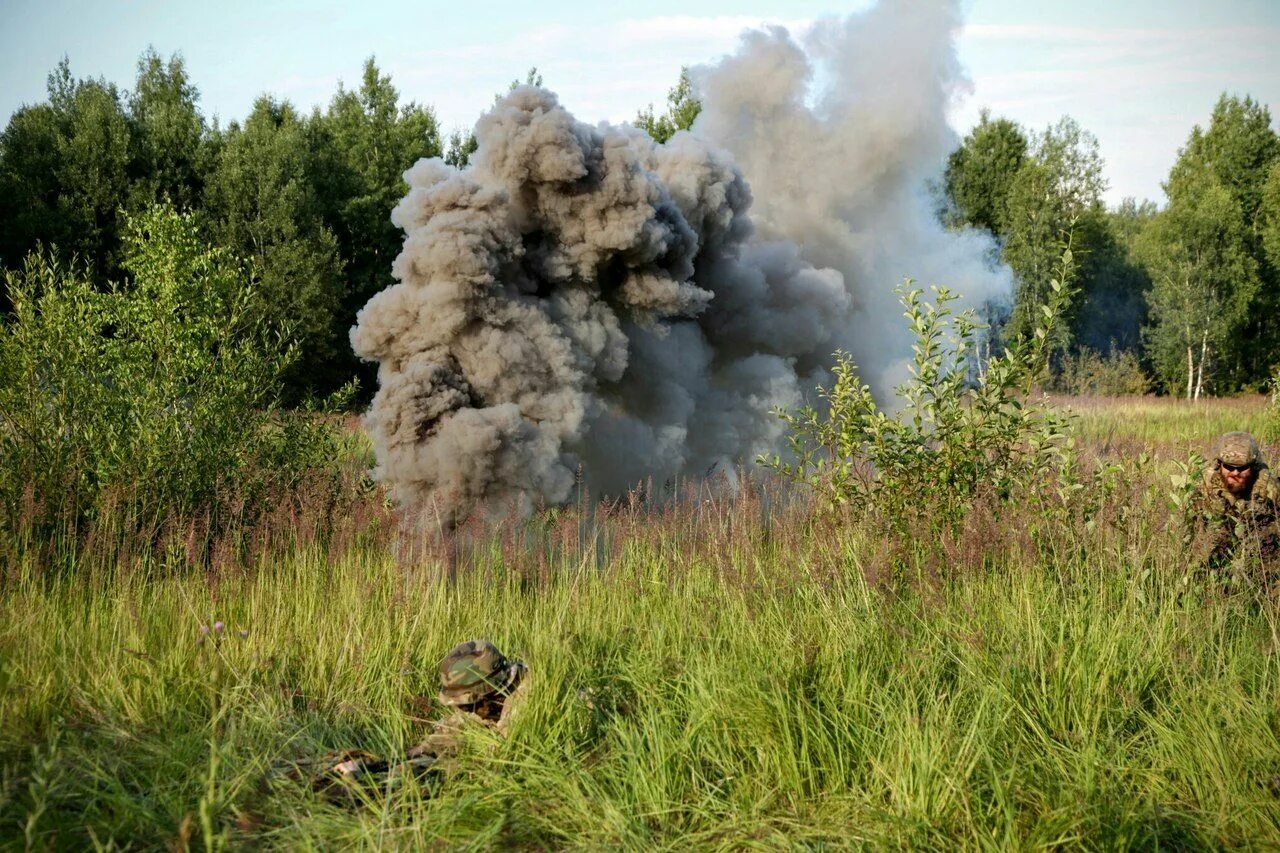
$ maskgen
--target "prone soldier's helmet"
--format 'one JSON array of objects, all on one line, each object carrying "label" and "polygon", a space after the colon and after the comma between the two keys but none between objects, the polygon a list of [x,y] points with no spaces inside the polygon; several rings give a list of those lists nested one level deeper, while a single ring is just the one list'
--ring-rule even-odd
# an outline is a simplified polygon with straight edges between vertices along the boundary
[{"label": "prone soldier's helmet", "polygon": [[489,640],[479,639],[462,643],[452,649],[440,663],[441,692],[438,697],[443,704],[454,706],[473,705],[487,698],[508,695],[517,685],[525,672],[526,666],[518,661],[508,661]]},{"label": "prone soldier's helmet", "polygon": [[1241,467],[1245,466],[1258,467],[1262,464],[1262,457],[1259,445],[1251,434],[1241,431],[1227,433],[1220,437],[1215,448],[1215,460],[1219,463],[1223,463],[1235,467]]}]

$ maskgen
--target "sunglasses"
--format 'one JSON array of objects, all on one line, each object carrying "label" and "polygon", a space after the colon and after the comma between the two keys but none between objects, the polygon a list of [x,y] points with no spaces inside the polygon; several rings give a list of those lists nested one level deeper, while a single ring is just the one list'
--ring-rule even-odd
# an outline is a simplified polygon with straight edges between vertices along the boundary
[{"label": "sunglasses", "polygon": [[1219,464],[1222,470],[1232,473],[1239,473],[1251,470],[1253,466],[1248,464],[1240,466],[1231,465],[1226,463],[1220,462]]}]

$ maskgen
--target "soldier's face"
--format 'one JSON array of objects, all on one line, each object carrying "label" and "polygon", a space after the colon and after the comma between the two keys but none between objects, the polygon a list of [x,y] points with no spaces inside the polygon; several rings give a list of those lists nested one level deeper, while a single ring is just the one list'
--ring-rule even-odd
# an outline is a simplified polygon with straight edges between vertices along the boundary
[{"label": "soldier's face", "polygon": [[475,714],[485,720],[497,721],[501,716],[504,698],[499,694],[495,694],[470,705],[459,706],[460,710]]},{"label": "soldier's face", "polygon": [[1238,497],[1248,492],[1254,481],[1256,473],[1252,466],[1234,466],[1224,463],[1220,463],[1219,468],[1223,481],[1228,491]]}]

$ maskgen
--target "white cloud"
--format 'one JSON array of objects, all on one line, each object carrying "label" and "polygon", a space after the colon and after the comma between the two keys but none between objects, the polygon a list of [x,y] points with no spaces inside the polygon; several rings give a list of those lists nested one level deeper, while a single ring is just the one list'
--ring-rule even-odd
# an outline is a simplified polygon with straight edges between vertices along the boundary
[{"label": "white cloud", "polygon": [[585,120],[625,121],[650,102],[660,106],[668,89],[675,83],[681,66],[707,62],[733,50],[742,31],[767,25],[782,25],[795,32],[808,28],[810,20],[743,16],[697,16],[690,15],[627,19],[601,25],[550,25],[529,30],[511,38],[419,52],[403,61],[386,63],[404,94],[434,105],[445,128],[469,125],[492,101],[493,96],[536,64],[547,85],[557,92],[567,106]]},{"label": "white cloud", "polygon": [[1107,199],[1113,203],[1128,195],[1161,199],[1160,185],[1194,124],[1206,121],[1220,92],[1248,93],[1264,103],[1280,104],[1280,65],[1274,58],[1280,27],[1152,28],[1057,27],[1025,25],[972,25],[962,31],[960,46],[974,83],[973,96],[953,113],[953,122],[962,129],[973,124],[982,105],[1036,129],[1068,113],[1098,137],[1111,187]]},{"label": "white cloud", "polygon": [[[1160,184],[1194,123],[1205,121],[1220,91],[1248,92],[1265,103],[1280,104],[1280,64],[1274,58],[1274,45],[1280,44],[1280,28],[1120,28],[985,24],[963,27],[958,44],[974,86],[952,109],[952,123],[961,133],[974,123],[982,106],[1038,129],[1068,113],[1098,137],[1107,165],[1111,203],[1127,195],[1161,198]],[[649,102],[660,108],[681,67],[709,62],[735,49],[742,31],[768,24],[783,25],[798,35],[812,24],[811,20],[728,15],[716,16],[679,15],[631,18],[604,24],[544,25],[507,38],[453,45],[400,57],[379,57],[403,95],[434,106],[444,128],[467,127],[513,79],[521,79],[534,64],[569,109],[585,120],[627,121]],[[301,104],[323,103],[333,91],[331,79],[289,81],[281,90]]]}]

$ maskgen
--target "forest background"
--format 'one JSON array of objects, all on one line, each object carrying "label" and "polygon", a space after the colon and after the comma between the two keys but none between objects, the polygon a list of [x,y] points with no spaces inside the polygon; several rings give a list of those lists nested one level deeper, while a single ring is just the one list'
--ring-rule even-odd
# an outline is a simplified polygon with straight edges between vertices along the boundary
[{"label": "forest background", "polygon": [[[48,100],[19,108],[0,137],[0,266],[17,271],[32,253],[55,254],[100,288],[131,281],[123,265],[125,221],[159,202],[191,214],[204,240],[245,261],[252,278],[256,316],[297,343],[297,355],[283,377],[284,401],[291,405],[326,397],[356,381],[344,405],[358,406],[375,390],[372,366],[356,360],[346,339],[359,307],[392,282],[390,268],[402,238],[388,216],[405,191],[402,170],[421,157],[441,156],[454,165],[466,164],[475,140],[458,131],[445,138],[432,107],[402,100],[392,81],[370,57],[357,87],[340,86],[326,107],[304,115],[288,101],[264,93],[246,118],[223,127],[206,119],[182,58],[148,51],[139,60],[131,89],[103,79],[76,78],[65,59],[48,77]],[[1280,299],[1280,144],[1268,107],[1246,95],[1222,94],[1206,127],[1193,126],[1165,183],[1166,206],[1130,199],[1110,208],[1104,202],[1103,161],[1096,138],[1068,115],[1046,128],[1030,128],[985,112],[951,155],[933,192],[939,217],[950,227],[983,229],[994,237],[991,264],[1007,263],[1017,282],[1011,300],[984,306],[993,350],[1032,330],[1047,298],[1048,273],[1069,230],[1079,265],[1075,298],[1053,342],[1051,388],[1071,393],[1166,393],[1192,397],[1264,390],[1280,357],[1280,334],[1270,322]],[[701,107],[684,71],[661,109],[643,108],[634,121],[660,142],[692,124]],[[7,283],[1,304],[7,313],[12,301]]]}]

